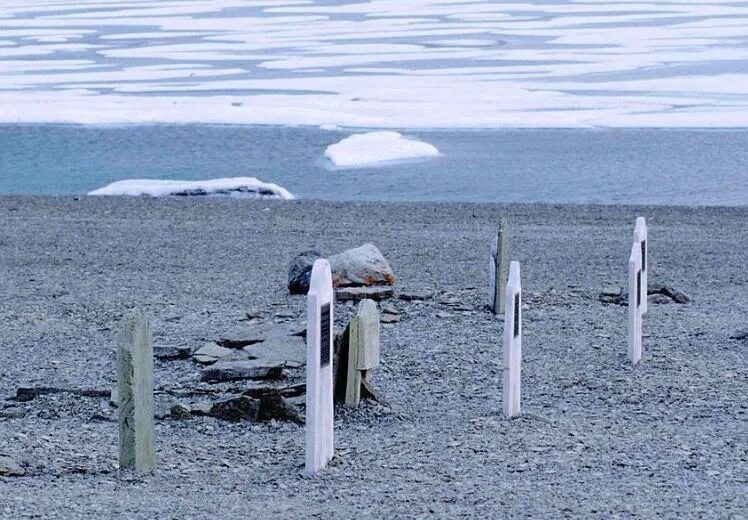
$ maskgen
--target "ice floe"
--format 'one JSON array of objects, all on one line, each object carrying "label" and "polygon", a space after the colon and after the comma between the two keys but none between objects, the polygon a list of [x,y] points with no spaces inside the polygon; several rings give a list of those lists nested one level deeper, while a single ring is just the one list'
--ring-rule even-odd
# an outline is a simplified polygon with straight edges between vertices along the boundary
[{"label": "ice floe", "polygon": [[378,131],[361,134],[355,134],[345,138],[339,142],[328,147],[325,152],[325,156],[337,167],[356,167],[402,160],[433,157],[439,155],[437,148],[430,144],[404,137],[400,133],[391,131]]},{"label": "ice floe", "polygon": [[177,196],[193,196],[222,195],[257,198],[269,198],[289,200],[295,197],[284,188],[275,184],[263,182],[253,177],[235,177],[193,181],[140,179],[133,179],[118,181],[96,190],[89,192],[89,195],[124,196],[150,196],[154,197]]}]

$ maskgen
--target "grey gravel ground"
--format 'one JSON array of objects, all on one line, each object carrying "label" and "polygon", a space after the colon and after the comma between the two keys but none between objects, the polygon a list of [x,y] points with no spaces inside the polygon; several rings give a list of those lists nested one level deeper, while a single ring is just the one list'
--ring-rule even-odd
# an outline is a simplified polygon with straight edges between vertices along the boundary
[{"label": "grey gravel ground", "polygon": [[[358,411],[340,407],[336,413],[336,459],[317,479],[303,476],[304,428],[291,423],[233,424],[210,418],[156,421],[160,470],[152,477],[117,472],[117,429],[105,399],[58,394],[23,403],[0,400],[0,450],[26,467],[27,477],[0,478],[0,518],[298,518],[527,517],[550,518],[745,518],[748,510],[748,342],[729,337],[748,326],[748,208],[654,208],[524,205],[332,203],[223,200],[156,200],[125,198],[0,197],[0,397],[12,397],[17,387],[34,385],[107,389],[114,383],[114,331],[123,312],[138,303],[152,316],[156,345],[197,345],[220,334],[250,311],[270,319],[289,312],[303,318],[305,299],[285,294],[286,268],[294,254],[312,247],[331,254],[371,240],[390,259],[401,290],[431,289],[455,294],[466,310],[453,310],[433,300],[422,303],[394,301],[404,319],[382,331],[382,364],[373,381],[390,405],[367,403]],[[522,262],[525,305],[522,417],[508,421],[501,416],[501,322],[484,310],[488,247],[501,215],[508,215],[512,227],[511,257]],[[624,285],[635,216],[647,215],[650,227],[651,282],[668,283],[693,298],[689,305],[651,305],[646,320],[643,363],[633,370],[626,361],[626,307],[600,304],[596,296],[607,285]],[[156,385],[175,388],[198,385],[198,372],[190,361],[156,361]],[[351,309],[337,305],[341,318]]]}]

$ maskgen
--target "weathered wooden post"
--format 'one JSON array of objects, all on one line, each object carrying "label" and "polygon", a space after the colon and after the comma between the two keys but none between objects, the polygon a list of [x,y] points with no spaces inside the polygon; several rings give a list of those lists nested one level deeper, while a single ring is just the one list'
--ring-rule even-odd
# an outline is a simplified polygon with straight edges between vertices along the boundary
[{"label": "weathered wooden post", "polygon": [[333,371],[332,367],[333,323],[333,292],[331,270],[328,260],[318,258],[313,265],[307,301],[307,377],[306,400],[306,472],[314,475],[324,468],[334,455],[333,419],[334,412],[333,403]]},{"label": "weathered wooden post", "polygon": [[636,365],[640,360],[642,356],[642,321],[641,304],[645,297],[642,292],[642,259],[641,248],[638,243],[633,243],[628,264],[628,344],[628,356],[633,365]]},{"label": "weathered wooden post", "polygon": [[347,405],[356,407],[360,404],[362,379],[369,380],[370,372],[379,365],[380,339],[380,318],[376,303],[372,300],[367,299],[360,302],[357,314],[351,321],[349,327],[348,360],[345,401]]},{"label": "weathered wooden post", "polygon": [[507,219],[502,217],[500,223],[500,227],[496,238],[492,244],[489,266],[489,305],[493,314],[497,315],[505,312],[505,293],[508,270],[508,239],[509,232]]},{"label": "weathered wooden post", "polygon": [[520,266],[519,262],[513,260],[510,266],[508,282],[506,286],[506,311],[504,317],[503,389],[503,405],[505,417],[513,417],[520,414],[521,392],[522,328],[522,308]]},{"label": "weathered wooden post", "polygon": [[648,292],[648,266],[649,262],[648,257],[647,243],[648,237],[648,228],[644,217],[638,217],[636,220],[634,235],[634,242],[640,247],[641,261],[641,286],[642,290],[641,313],[644,314],[648,311],[648,302],[647,298]]},{"label": "weathered wooden post", "polygon": [[133,469],[142,473],[150,473],[156,469],[156,458],[154,432],[153,377],[153,354],[151,328],[146,314],[141,309],[136,309],[126,316],[118,336],[118,360],[119,428],[120,451],[119,464],[121,469]]}]

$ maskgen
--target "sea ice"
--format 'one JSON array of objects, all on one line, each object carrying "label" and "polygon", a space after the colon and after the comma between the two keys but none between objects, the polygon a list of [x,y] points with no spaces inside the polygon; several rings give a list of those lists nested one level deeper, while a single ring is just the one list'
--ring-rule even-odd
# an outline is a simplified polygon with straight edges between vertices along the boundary
[{"label": "sea ice", "polygon": [[134,179],[118,181],[96,190],[89,192],[89,195],[104,195],[115,196],[119,195],[160,197],[169,196],[193,196],[216,195],[244,196],[255,198],[271,198],[289,200],[295,198],[288,190],[275,184],[263,182],[253,177],[235,177],[193,181]]},{"label": "sea ice", "polygon": [[112,0],[78,3],[58,0],[1,0],[0,11],[0,123],[191,123],[319,125],[330,123],[357,128],[636,127],[748,127],[748,49],[745,45],[748,3],[731,0],[655,0],[636,1],[594,0],[495,2],[480,0],[179,0]]},{"label": "sea ice", "polygon": [[361,134],[354,134],[327,148],[324,155],[336,166],[343,167],[354,167],[399,160],[431,157],[440,155],[437,148],[427,143],[406,138],[397,132],[389,131],[378,131]]}]

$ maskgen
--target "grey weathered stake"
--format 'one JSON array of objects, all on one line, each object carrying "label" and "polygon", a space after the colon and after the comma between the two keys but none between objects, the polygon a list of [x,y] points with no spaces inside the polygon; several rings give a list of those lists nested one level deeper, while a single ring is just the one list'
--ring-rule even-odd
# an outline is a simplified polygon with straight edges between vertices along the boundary
[{"label": "grey weathered stake", "polygon": [[357,407],[360,402],[362,379],[369,380],[370,372],[379,365],[380,341],[380,318],[378,309],[374,301],[366,299],[359,304],[358,313],[349,324],[348,364],[345,403],[350,406]]},{"label": "grey weathered stake", "polygon": [[139,472],[146,473],[153,472],[156,467],[156,459],[154,433],[153,394],[153,353],[151,328],[146,314],[137,308],[125,317],[117,339],[118,347],[118,357],[117,361],[119,404],[119,430],[120,450],[119,463],[120,469],[134,469]]},{"label": "grey weathered stake", "polygon": [[499,231],[497,237],[492,246],[490,264],[489,304],[493,314],[497,315],[505,313],[505,294],[507,278],[509,269],[508,250],[509,229],[507,219],[502,216]]}]

